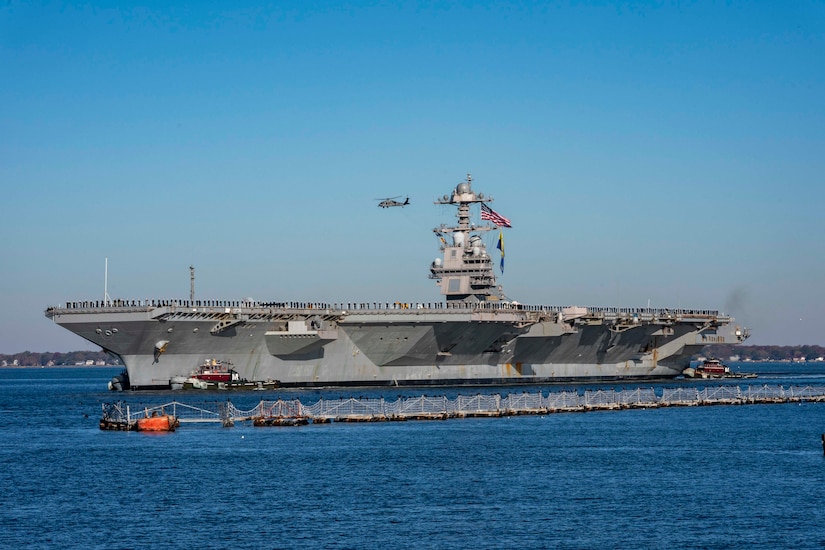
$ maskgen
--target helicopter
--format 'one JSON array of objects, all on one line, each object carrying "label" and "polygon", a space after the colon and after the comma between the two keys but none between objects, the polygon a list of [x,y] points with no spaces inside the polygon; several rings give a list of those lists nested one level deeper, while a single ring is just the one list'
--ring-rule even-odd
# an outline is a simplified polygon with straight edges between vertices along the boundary
[{"label": "helicopter", "polygon": [[400,202],[395,200],[401,196],[397,196],[395,197],[379,199],[374,199],[380,201],[378,206],[382,208],[397,207],[403,207],[410,204],[409,197],[406,197],[404,202]]}]

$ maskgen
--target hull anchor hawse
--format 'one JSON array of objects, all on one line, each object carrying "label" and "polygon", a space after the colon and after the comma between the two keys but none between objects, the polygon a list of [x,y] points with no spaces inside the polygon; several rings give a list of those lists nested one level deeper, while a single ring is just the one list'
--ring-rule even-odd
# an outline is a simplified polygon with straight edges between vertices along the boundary
[{"label": "hull anchor hawse", "polygon": [[[748,330],[735,325],[732,317],[714,310],[554,306],[521,304],[507,299],[496,279],[494,257],[503,261],[502,227],[510,227],[510,221],[489,208],[492,198],[474,191],[470,175],[450,192],[437,199],[436,204],[457,208],[457,224],[433,229],[440,242],[440,256],[431,263],[429,277],[437,282],[444,300],[431,303],[367,302],[272,302],[194,299],[194,282],[189,300],[120,300],[74,301],[45,310],[47,318],[119,358],[126,370],[111,387],[142,390],[172,388],[173,381],[191,377],[206,358],[219,357],[231,363],[239,379],[252,386],[277,380],[280,387],[501,385],[663,379],[679,376],[690,363],[690,357],[707,344],[739,343],[748,337]],[[498,252],[489,251],[481,235],[492,230],[499,230]],[[481,223],[473,223],[474,212],[480,212]]]}]

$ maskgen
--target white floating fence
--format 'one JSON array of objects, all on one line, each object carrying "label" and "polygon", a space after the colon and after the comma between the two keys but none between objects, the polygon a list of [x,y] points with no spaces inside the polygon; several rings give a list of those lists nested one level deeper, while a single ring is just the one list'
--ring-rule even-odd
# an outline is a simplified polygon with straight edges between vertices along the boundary
[{"label": "white floating fence", "polygon": [[617,389],[551,392],[545,395],[540,392],[511,393],[503,397],[497,394],[458,395],[453,398],[442,396],[399,397],[395,400],[380,398],[357,398],[321,399],[305,406],[299,399],[261,401],[250,410],[239,410],[230,400],[192,405],[175,401],[150,407],[131,405],[122,402],[104,403],[102,423],[127,423],[156,411],[175,416],[182,422],[220,422],[229,427],[234,421],[253,420],[256,425],[295,425],[304,423],[389,421],[501,416],[684,406],[728,405],[814,401],[825,401],[825,386],[734,386]]}]

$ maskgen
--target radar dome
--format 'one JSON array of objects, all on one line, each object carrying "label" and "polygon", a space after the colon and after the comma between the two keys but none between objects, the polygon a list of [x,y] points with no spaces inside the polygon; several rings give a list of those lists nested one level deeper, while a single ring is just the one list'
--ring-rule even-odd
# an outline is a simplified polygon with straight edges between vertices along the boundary
[{"label": "radar dome", "polygon": [[435,258],[434,262],[433,260],[433,265],[437,267],[439,267],[442,265],[442,261],[441,258]]},{"label": "radar dome", "polygon": [[471,192],[471,188],[469,183],[467,182],[463,182],[459,184],[458,184],[456,188],[456,193],[459,194],[466,194]]}]

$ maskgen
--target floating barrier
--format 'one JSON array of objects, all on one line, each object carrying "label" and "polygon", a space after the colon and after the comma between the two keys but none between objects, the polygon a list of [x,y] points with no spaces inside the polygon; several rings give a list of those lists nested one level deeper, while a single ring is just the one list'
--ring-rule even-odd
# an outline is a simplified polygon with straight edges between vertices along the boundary
[{"label": "floating barrier", "polygon": [[230,400],[193,405],[175,401],[152,407],[134,407],[140,412],[135,416],[131,411],[133,406],[122,402],[104,403],[100,427],[104,430],[139,430],[137,421],[157,415],[174,417],[176,423],[211,422],[231,426],[238,421],[252,421],[254,426],[295,426],[336,422],[374,422],[420,420],[443,420],[454,418],[489,417],[672,407],[789,403],[800,402],[825,402],[825,386],[764,386],[718,386],[699,389],[694,387],[621,389],[549,392],[546,396],[540,392],[484,395],[459,395],[454,398],[439,396],[400,397],[394,401],[383,398],[357,398],[321,399],[306,406],[299,399],[270,401],[262,400],[251,410],[239,410]]}]

